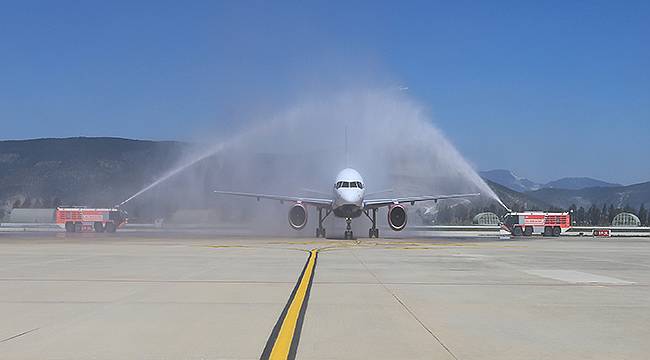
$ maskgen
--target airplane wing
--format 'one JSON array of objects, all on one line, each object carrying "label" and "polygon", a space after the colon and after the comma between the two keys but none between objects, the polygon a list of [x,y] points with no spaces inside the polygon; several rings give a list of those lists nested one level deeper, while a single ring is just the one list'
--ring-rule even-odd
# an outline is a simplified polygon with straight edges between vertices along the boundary
[{"label": "airplane wing", "polygon": [[378,208],[395,204],[405,203],[409,203],[414,204],[415,202],[428,201],[435,201],[449,199],[472,197],[479,196],[481,193],[475,193],[471,194],[457,194],[449,195],[427,196],[403,197],[399,198],[385,199],[373,199],[364,201],[364,209]]},{"label": "airplane wing", "polygon": [[216,193],[214,194],[235,196],[257,198],[258,202],[261,198],[266,199],[277,200],[282,202],[286,201],[291,202],[299,202],[321,208],[331,207],[333,201],[330,199],[316,198],[298,197],[277,195],[261,194],[240,192],[220,191],[216,190],[212,192]]}]

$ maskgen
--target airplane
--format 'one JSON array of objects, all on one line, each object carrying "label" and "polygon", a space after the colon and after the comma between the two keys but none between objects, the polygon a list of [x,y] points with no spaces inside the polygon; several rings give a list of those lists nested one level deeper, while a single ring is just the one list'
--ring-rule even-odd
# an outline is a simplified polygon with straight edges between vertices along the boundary
[{"label": "airplane", "polygon": [[323,221],[331,214],[339,218],[345,218],[347,226],[344,236],[345,239],[353,239],[353,233],[351,227],[352,219],[357,218],[364,214],[368,217],[372,224],[368,234],[370,238],[379,238],[379,233],[376,217],[378,208],[388,207],[388,224],[393,231],[401,231],[406,227],[407,219],[406,210],[402,204],[409,203],[413,206],[416,202],[431,201],[479,196],[481,193],[445,195],[431,195],[374,199],[365,199],[365,183],[359,172],[351,168],[346,168],[338,173],[334,185],[332,198],[317,198],[262,194],[215,190],[214,194],[256,198],[257,200],[264,199],[278,200],[282,203],[287,202],[293,203],[288,215],[289,225],[294,229],[299,230],[305,227],[307,223],[307,212],[306,205],[315,207],[318,211],[318,226],[316,230],[316,237],[326,237],[326,230],[323,226]]}]

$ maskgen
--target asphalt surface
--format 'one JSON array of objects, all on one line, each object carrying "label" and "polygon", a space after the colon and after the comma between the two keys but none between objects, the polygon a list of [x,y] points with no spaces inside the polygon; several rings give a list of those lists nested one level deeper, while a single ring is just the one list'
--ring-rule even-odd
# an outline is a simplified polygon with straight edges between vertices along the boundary
[{"label": "asphalt surface", "polygon": [[303,359],[647,359],[650,352],[650,239],[535,238],[513,241],[490,238],[442,239],[361,239],[357,241],[287,238],[264,238],[125,233],[116,235],[0,233],[0,359],[251,359],[285,357]]}]

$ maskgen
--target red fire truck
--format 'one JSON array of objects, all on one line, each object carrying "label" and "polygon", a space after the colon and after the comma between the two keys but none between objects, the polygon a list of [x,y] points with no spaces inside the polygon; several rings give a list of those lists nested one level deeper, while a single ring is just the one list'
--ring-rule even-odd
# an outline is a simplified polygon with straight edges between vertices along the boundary
[{"label": "red fire truck", "polygon": [[528,212],[512,212],[505,215],[504,220],[505,227],[515,236],[530,236],[534,234],[541,234],[544,236],[560,236],[560,234],[567,231],[571,226],[570,213]]},{"label": "red fire truck", "polygon": [[117,229],[127,222],[127,213],[117,208],[96,208],[74,207],[58,207],[56,210],[56,223],[61,227],[65,228],[66,232],[85,232],[89,231],[114,233]]}]

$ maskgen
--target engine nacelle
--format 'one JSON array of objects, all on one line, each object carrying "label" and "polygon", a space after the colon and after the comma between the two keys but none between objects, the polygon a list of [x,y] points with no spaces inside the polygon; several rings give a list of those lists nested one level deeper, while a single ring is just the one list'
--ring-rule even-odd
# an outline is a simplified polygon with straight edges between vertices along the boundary
[{"label": "engine nacelle", "polygon": [[304,205],[300,203],[294,205],[290,208],[288,216],[289,224],[293,229],[298,230],[304,228],[307,223],[307,217],[308,219],[307,211]]},{"label": "engine nacelle", "polygon": [[395,231],[400,231],[404,229],[407,223],[407,214],[404,206],[397,204],[399,205],[394,205],[389,208],[388,213],[388,223],[391,229]]}]

